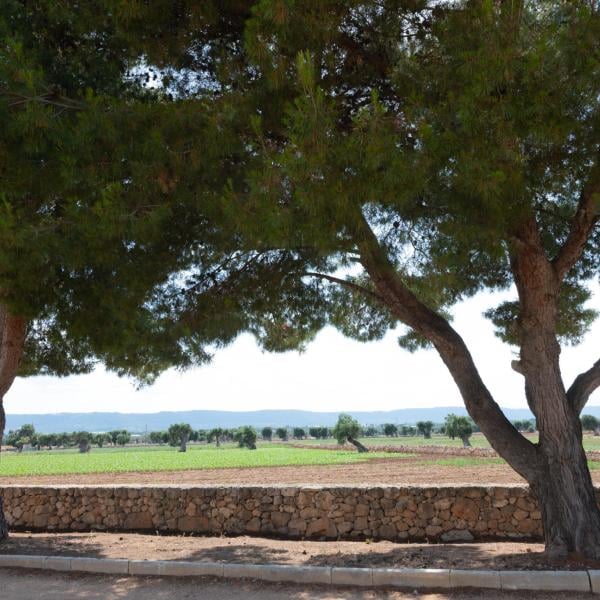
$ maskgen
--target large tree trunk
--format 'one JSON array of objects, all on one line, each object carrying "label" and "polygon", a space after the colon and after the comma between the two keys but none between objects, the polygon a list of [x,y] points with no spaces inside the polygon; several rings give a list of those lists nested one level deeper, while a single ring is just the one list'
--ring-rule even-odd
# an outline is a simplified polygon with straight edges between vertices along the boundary
[{"label": "large tree trunk", "polygon": [[350,437],[348,437],[348,442],[349,442],[356,447],[359,453],[366,453],[370,450],[365,446],[359,441],[354,438]]},{"label": "large tree trunk", "polygon": [[389,308],[394,316],[430,341],[439,353],[457,385],[469,413],[496,451],[529,482],[540,503],[547,553],[560,557],[573,551],[591,559],[600,559],[600,515],[583,448],[579,415],[589,396],[600,384],[600,361],[576,379],[568,392],[564,388],[559,363],[560,348],[556,335],[557,306],[563,277],[584,247],[578,234],[578,220],[558,256],[552,262],[547,258],[540,241],[536,221],[532,216],[515,232],[511,256],[511,267],[519,295],[520,314],[517,324],[521,340],[520,360],[515,368],[524,376],[527,401],[537,420],[540,440],[535,446],[513,427],[494,400],[481,378],[466,344],[447,320],[419,300],[397,272],[365,219],[359,214],[356,225],[356,240],[362,263],[377,291],[365,290]]},{"label": "large tree trunk", "polygon": [[470,440],[470,436],[466,435],[468,436],[462,436],[461,438],[463,445],[464,448],[470,448],[471,446]]},{"label": "large tree trunk", "polygon": [[529,482],[532,490],[537,497],[542,515],[546,552],[553,557],[563,557],[573,553],[595,559],[600,559],[600,517],[595,492],[587,465],[586,457],[577,434],[571,426],[567,431],[560,444],[549,444],[540,448],[539,478]]},{"label": "large tree trunk", "polygon": [[559,365],[560,347],[556,334],[556,327],[561,281],[558,270],[545,256],[540,241],[536,222],[533,218],[522,225],[518,232],[511,264],[520,301],[519,329],[520,335],[520,359],[519,370],[525,379],[525,392],[528,403],[537,420],[539,438],[535,473],[527,479],[540,504],[547,552],[555,557],[575,553],[594,559],[600,559],[600,515],[582,441],[582,431],[579,417],[580,405],[576,394],[570,397],[564,386]]},{"label": "large tree trunk", "polygon": [[[26,322],[23,318],[12,315],[7,311],[6,307],[0,304],[0,445],[4,434],[6,422],[3,400],[5,395],[10,388],[17,374],[22,355],[26,332]],[[0,496],[0,542],[8,536],[8,527],[3,510],[2,498]]]}]

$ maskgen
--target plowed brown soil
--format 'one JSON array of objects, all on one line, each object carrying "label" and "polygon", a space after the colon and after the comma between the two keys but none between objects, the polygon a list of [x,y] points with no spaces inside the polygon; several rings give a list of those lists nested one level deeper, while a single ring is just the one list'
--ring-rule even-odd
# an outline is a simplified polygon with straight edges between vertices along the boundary
[{"label": "plowed brown soil", "polygon": [[[273,467],[257,468],[235,468],[180,471],[109,473],[16,477],[0,477],[0,485],[13,484],[29,485],[34,484],[154,484],[209,484],[222,485],[305,484],[367,484],[412,485],[465,484],[477,485],[525,483],[523,479],[505,464],[490,464],[485,461],[475,466],[463,466],[440,465],[422,458],[404,458],[374,459],[361,463],[342,465]],[[594,472],[596,481],[600,483],[600,477]]]}]

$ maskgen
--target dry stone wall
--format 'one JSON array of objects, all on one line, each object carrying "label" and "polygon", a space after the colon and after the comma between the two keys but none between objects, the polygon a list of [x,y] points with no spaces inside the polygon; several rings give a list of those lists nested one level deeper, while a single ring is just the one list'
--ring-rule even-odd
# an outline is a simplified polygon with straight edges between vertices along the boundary
[{"label": "dry stone wall", "polygon": [[85,530],[191,532],[222,535],[244,534],[317,539],[383,539],[401,541],[469,541],[474,539],[541,538],[541,513],[527,486],[477,487],[424,487],[270,486],[266,487],[178,486],[67,486],[41,487],[6,486],[0,489],[9,523],[15,530],[80,531]]}]

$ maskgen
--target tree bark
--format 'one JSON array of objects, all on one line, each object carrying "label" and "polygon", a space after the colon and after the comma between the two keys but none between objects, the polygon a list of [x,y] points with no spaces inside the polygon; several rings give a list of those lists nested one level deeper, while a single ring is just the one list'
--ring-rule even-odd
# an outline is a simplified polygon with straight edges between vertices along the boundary
[{"label": "tree bark", "polygon": [[179,452],[184,452],[184,454],[187,450],[187,443],[188,439],[187,436],[182,436],[181,440],[180,441],[180,445]]},{"label": "tree bark", "polygon": [[547,552],[554,556],[564,556],[570,553],[577,553],[593,559],[600,559],[600,515],[582,441],[582,431],[579,415],[581,408],[581,395],[589,396],[590,385],[587,376],[577,379],[570,397],[564,385],[559,365],[560,347],[556,334],[556,324],[561,283],[565,273],[564,261],[549,261],[543,250],[536,221],[532,216],[517,232],[513,250],[511,267],[519,296],[520,312],[518,325],[520,336],[520,360],[525,380],[525,394],[529,405],[536,418],[539,434],[535,472],[527,479],[540,504]]},{"label": "tree bark", "polygon": [[[4,305],[0,304],[0,448],[5,429],[6,421],[5,412],[3,403],[4,397],[10,388],[16,376],[22,356],[26,332],[26,319],[11,314]],[[8,537],[8,525],[3,510],[2,498],[0,496],[0,542]]]},{"label": "tree bark", "polygon": [[349,442],[356,447],[358,452],[361,453],[366,453],[370,450],[359,441],[354,438],[350,437],[348,437],[348,442]]},{"label": "tree bark", "polygon": [[587,464],[586,456],[582,446],[582,434],[578,419],[575,414],[568,422],[559,422],[560,417],[552,418],[553,426],[546,424],[544,432],[540,431],[540,458],[538,464],[538,477],[529,482],[532,490],[537,497],[542,515],[546,550],[549,555],[560,558],[574,553],[594,559],[600,559],[600,517],[595,492]]},{"label": "tree bark", "polygon": [[471,446],[470,440],[469,437],[471,436],[462,436],[461,438],[463,445],[464,448],[470,448]]}]

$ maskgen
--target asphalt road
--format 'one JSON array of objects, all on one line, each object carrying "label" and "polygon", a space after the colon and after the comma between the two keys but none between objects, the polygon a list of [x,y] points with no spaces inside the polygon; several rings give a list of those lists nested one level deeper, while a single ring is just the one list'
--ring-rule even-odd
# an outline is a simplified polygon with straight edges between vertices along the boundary
[{"label": "asphalt road", "polygon": [[190,578],[149,578],[48,572],[16,569],[0,569],[0,599],[5,600],[151,600],[182,600],[195,599],[218,600],[393,600],[514,600],[518,599],[541,600],[590,600],[590,594],[516,593],[500,593],[491,591],[475,592],[425,593],[384,590],[373,591],[354,588],[340,588],[263,583],[259,582]]}]

